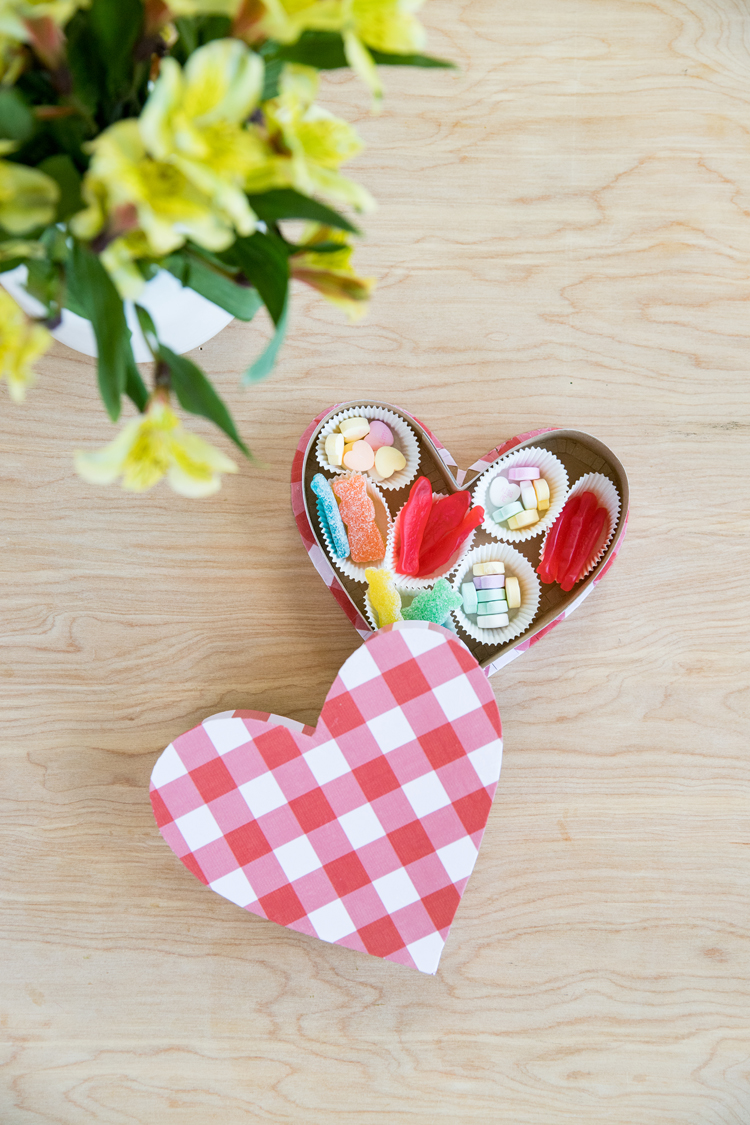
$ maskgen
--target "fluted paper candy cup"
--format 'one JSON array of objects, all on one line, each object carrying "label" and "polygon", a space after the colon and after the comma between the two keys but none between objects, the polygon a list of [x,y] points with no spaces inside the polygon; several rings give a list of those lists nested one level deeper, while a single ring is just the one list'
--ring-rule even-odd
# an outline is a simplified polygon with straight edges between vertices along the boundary
[{"label": "fluted paper candy cup", "polygon": [[[384,560],[380,560],[359,564],[352,561],[350,557],[343,559],[337,558],[325,524],[320,518],[320,509],[317,508],[318,520],[322,538],[328,555],[336,567],[353,580],[366,583],[365,572],[369,567],[379,568],[384,565]],[[376,485],[363,474],[346,473],[347,477],[356,476],[365,476],[367,493],[373,501],[375,508],[375,520],[386,544],[390,534],[392,522],[389,510],[384,497]]]},{"label": "fluted paper candy cup", "polygon": [[[346,467],[337,467],[330,464],[325,453],[325,442],[327,437],[336,432],[341,421],[348,418],[357,417],[383,421],[394,433],[394,447],[400,450],[406,461],[406,466],[388,478],[382,479],[378,478],[377,482],[384,490],[394,490],[407,486],[415,477],[419,467],[420,459],[419,448],[416,436],[410,426],[396,414],[386,408],[372,405],[363,405],[344,410],[333,416],[320,431],[316,444],[316,457],[319,463],[326,471],[340,475],[350,472]],[[373,479],[370,473],[366,473],[368,479]]]},{"label": "fluted paper candy cup", "polygon": [[[560,514],[568,493],[568,477],[566,469],[558,458],[543,448],[530,446],[520,450],[516,450],[499,459],[480,477],[475,486],[473,503],[485,508],[485,519],[481,527],[491,536],[512,543],[521,543],[548,531]],[[492,481],[499,475],[507,476],[509,468],[526,465],[539,468],[541,476],[547,481],[550,492],[550,507],[534,525],[520,530],[511,530],[504,524],[499,524],[492,518],[493,506],[489,500],[489,488]]]},{"label": "fluted paper candy cup", "polygon": [[[396,561],[398,557],[400,519],[404,505],[397,514],[392,524],[387,545],[384,567],[390,571],[399,590],[417,591],[430,588],[441,577],[449,577],[471,546],[475,537],[476,529],[472,531],[444,566],[429,576],[422,578],[399,574],[396,569]],[[433,493],[433,502],[443,498],[444,494]]]},{"label": "fluted paper candy cup", "polygon": [[[606,507],[608,514],[608,522],[577,579],[575,585],[588,575],[601,560],[612,539],[618,522],[621,504],[617,489],[607,476],[597,473],[589,473],[578,479],[571,488],[568,494],[567,500],[586,491],[592,492],[596,496],[599,507]],[[547,539],[546,534],[539,557],[543,557]]]},{"label": "fluted paper candy cup", "polygon": [[510,611],[508,626],[496,629],[481,629],[460,608],[453,611],[453,615],[462,630],[478,642],[493,645],[502,644],[519,636],[529,627],[537,614],[541,595],[540,582],[530,562],[509,544],[493,543],[474,548],[462,561],[459,569],[452,582],[453,589],[460,594],[462,583],[473,580],[472,569],[474,564],[495,561],[505,564],[506,579],[511,576],[518,578],[521,592],[521,607]]}]

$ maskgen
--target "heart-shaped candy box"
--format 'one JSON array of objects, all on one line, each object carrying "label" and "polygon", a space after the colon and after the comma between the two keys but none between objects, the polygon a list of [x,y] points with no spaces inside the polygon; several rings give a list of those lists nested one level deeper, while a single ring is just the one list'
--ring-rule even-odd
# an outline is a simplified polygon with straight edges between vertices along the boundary
[{"label": "heart-shaped candy box", "polygon": [[[509,453],[531,448],[552,454],[564,466],[571,488],[589,474],[598,474],[613,485],[620,499],[606,548],[592,570],[567,593],[556,583],[543,585],[539,605],[528,627],[519,635],[503,643],[486,643],[469,634],[456,619],[457,634],[489,675],[527,649],[577,608],[601,579],[618,552],[626,528],[629,502],[628,480],[621,462],[605,444],[587,433],[570,429],[544,429],[509,439],[483,456],[466,470],[459,470],[450,454],[422,423],[396,406],[368,399],[339,404],[321,413],[302,435],[292,467],[292,504],[298,527],[311,559],[334,596],[361,635],[367,637],[372,629],[365,606],[366,585],[335,569],[327,549],[310,481],[322,469],[315,455],[319,434],[334,416],[373,408],[392,413],[404,421],[416,436],[419,452],[419,473],[430,480],[434,493],[448,494],[465,488],[473,495],[487,471]],[[511,544],[536,569],[545,537],[539,535]],[[382,493],[391,515],[394,519],[409,496],[411,481],[401,488]],[[481,526],[473,541],[473,548],[496,542]]]}]

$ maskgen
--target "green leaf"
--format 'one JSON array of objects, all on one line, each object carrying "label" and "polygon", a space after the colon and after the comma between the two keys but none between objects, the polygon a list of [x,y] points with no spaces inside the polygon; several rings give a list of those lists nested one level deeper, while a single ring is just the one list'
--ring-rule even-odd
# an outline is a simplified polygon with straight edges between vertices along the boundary
[{"label": "green leaf", "polygon": [[66,51],[68,65],[73,81],[73,98],[93,115],[97,112],[102,92],[105,86],[105,66],[100,53],[100,44],[93,30],[87,13],[79,11],[66,26],[67,47]]},{"label": "green leaf", "polygon": [[109,122],[119,119],[123,114],[123,104],[133,87],[135,62],[133,55],[134,48],[141,34],[144,20],[143,0],[94,0],[88,13],[90,24],[98,42],[100,57],[104,64],[105,85],[109,98],[107,117]]},{"label": "green leaf", "polygon": [[451,61],[432,56],[423,55],[418,53],[404,54],[382,52],[368,47],[374,62],[379,65],[407,66],[425,68],[458,69],[457,65]]},{"label": "green leaf", "polygon": [[131,351],[129,357],[127,357],[127,368],[125,392],[140,412],[144,412],[148,403],[149,394],[136,365]]},{"label": "green leaf", "polygon": [[153,320],[147,310],[138,304],[135,304],[135,309],[140,328],[146,341],[148,347],[155,360],[158,357],[160,346],[158,335]]},{"label": "green leaf", "polygon": [[223,430],[248,458],[253,457],[239,435],[228,409],[200,368],[184,356],[178,356],[162,343],[159,350],[160,357],[170,368],[172,387],[183,409],[193,414],[207,418]]},{"label": "green leaf", "polygon": [[[344,68],[349,66],[346,56],[342,37],[339,33],[327,31],[305,31],[294,44],[273,44],[275,57],[286,62],[292,62],[312,66],[320,70]],[[438,58],[415,53],[405,54],[380,52],[368,46],[372,58],[378,65],[392,65],[434,68],[456,68],[454,63]]]},{"label": "green leaf", "polygon": [[47,158],[39,165],[39,169],[55,180],[60,189],[60,195],[56,217],[56,221],[63,222],[72,215],[83,208],[84,204],[80,191],[81,177],[69,155],[65,154],[60,154]]},{"label": "green leaf", "polygon": [[279,58],[270,57],[265,61],[264,74],[264,84],[260,99],[262,103],[278,96],[281,73],[284,65],[283,60]]},{"label": "green leaf", "polygon": [[331,208],[290,188],[282,188],[255,195],[248,195],[249,203],[259,218],[271,226],[282,219],[306,219],[357,234],[361,233],[350,221]]},{"label": "green leaf", "polygon": [[278,325],[284,309],[288,289],[289,275],[288,257],[285,245],[281,240],[273,236],[256,232],[250,236],[237,238],[230,252],[232,260],[236,262],[249,282],[256,287],[274,322]]},{"label": "green leaf", "polygon": [[0,92],[0,134],[1,138],[22,142],[26,141],[34,132],[36,125],[36,121],[32,111],[26,103],[20,93],[14,89],[5,89]]},{"label": "green leaf", "polygon": [[224,273],[220,273],[205,262],[183,252],[170,255],[163,263],[163,267],[180,280],[183,285],[192,289],[239,319],[250,322],[263,303],[258,291],[252,287],[240,285]]},{"label": "green leaf", "polygon": [[98,349],[98,377],[100,393],[112,421],[118,420],[121,408],[120,397],[126,390],[133,360],[130,338],[131,334],[126,323],[123,302],[109,276],[97,256],[79,242],[74,242],[67,270],[69,290],[65,305],[70,308],[71,297],[78,310],[92,322]]},{"label": "green leaf", "polygon": [[268,376],[272,371],[287,331],[289,302],[287,298],[274,334],[268,345],[242,377],[242,384],[246,386],[260,381]]}]

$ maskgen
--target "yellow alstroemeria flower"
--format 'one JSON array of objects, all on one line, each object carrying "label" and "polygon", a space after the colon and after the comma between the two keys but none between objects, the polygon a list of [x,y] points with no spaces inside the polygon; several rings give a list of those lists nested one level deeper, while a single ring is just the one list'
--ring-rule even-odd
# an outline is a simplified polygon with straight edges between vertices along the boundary
[{"label": "yellow alstroemeria flower", "polygon": [[[315,224],[309,224],[300,240],[307,249],[290,258],[291,275],[316,289],[332,303],[343,309],[351,321],[359,320],[367,312],[367,303],[375,285],[375,279],[360,278],[349,265],[354,248],[348,242],[346,232]],[[319,243],[341,243],[341,249],[318,253],[315,248]]]},{"label": "yellow alstroemeria flower", "polygon": [[49,18],[59,26],[63,26],[79,8],[89,7],[91,0],[0,0],[0,33],[18,41],[29,41],[29,32],[25,21]]},{"label": "yellow alstroemeria flower", "polygon": [[[37,227],[50,223],[54,217],[59,196],[59,187],[53,179],[37,169],[0,159],[0,225],[12,234],[23,234]],[[12,151],[18,146],[13,141],[0,141],[0,156]]]},{"label": "yellow alstroemeria flower", "polygon": [[240,234],[250,234],[255,228],[256,218],[248,203],[244,188],[247,177],[269,162],[270,153],[257,131],[245,128],[244,123],[258,103],[262,89],[264,68],[262,59],[237,38],[212,41],[194,52],[183,69],[173,58],[162,60],[159,77],[139,118],[140,135],[153,158],[176,167],[198,189],[211,199],[218,211],[226,215]]},{"label": "yellow alstroemeria flower", "polygon": [[221,211],[211,199],[198,189],[174,163],[153,159],[146,149],[136,119],[126,119],[113,124],[89,145],[94,157],[83,183],[83,195],[88,207],[74,216],[70,224],[75,236],[89,240],[101,230],[109,213],[129,204],[135,206],[139,225],[146,237],[152,254],[158,258],[181,246],[188,237],[209,250],[224,250],[234,241],[235,233],[231,215]]},{"label": "yellow alstroemeria flower", "polygon": [[321,30],[338,31],[342,29],[343,17],[341,0],[263,0],[262,5],[264,11],[256,26],[268,37],[283,43],[294,43],[305,30]]},{"label": "yellow alstroemeria flower", "polygon": [[0,378],[5,378],[11,398],[17,404],[24,400],[27,388],[34,383],[36,377],[31,365],[47,351],[52,342],[52,336],[46,328],[30,320],[4,288],[0,287]]},{"label": "yellow alstroemeria flower", "polygon": [[339,166],[357,154],[364,147],[356,132],[350,124],[314,104],[318,82],[317,70],[303,66],[287,65],[282,73],[279,96],[263,104],[263,111],[272,141],[281,143],[290,156],[286,169],[287,183],[305,194],[312,195],[319,192],[362,211],[372,210],[376,206],[370,194],[362,187],[338,172]]},{"label": "yellow alstroemeria flower", "polygon": [[208,496],[218,491],[221,485],[220,474],[237,472],[236,464],[205,440],[183,429],[177,417],[161,397],[152,398],[145,414],[128,422],[113,442],[95,453],[78,452],[75,456],[76,471],[87,482],[95,484],[111,484],[121,477],[123,490],[140,492],[151,489],[164,475],[174,491],[187,498],[198,498]]},{"label": "yellow alstroemeria flower", "polygon": [[382,96],[382,87],[370,49],[397,54],[418,52],[424,49],[426,38],[425,30],[413,14],[422,6],[423,0],[342,0],[342,32],[347,60],[352,68],[370,89],[377,103]]},{"label": "yellow alstroemeria flower", "polygon": [[100,258],[122,298],[126,300],[137,300],[146,284],[144,277],[135,264],[136,260],[151,257],[151,249],[147,238],[142,230],[137,229],[113,240],[100,254]]}]

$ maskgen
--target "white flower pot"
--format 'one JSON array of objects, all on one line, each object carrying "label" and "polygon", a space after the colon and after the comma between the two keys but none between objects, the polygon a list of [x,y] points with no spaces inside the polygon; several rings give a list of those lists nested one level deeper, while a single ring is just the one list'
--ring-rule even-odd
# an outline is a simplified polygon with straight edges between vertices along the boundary
[{"label": "white flower pot", "polygon": [[[233,319],[232,315],[206,299],[191,289],[183,287],[175,277],[166,271],[161,271],[146,285],[138,303],[151,314],[161,341],[175,352],[181,354],[201,345],[216,335]],[[97,356],[95,336],[90,322],[68,310],[63,310],[61,324],[51,333],[55,338],[74,350],[90,356]],[[40,303],[23,289],[27,274],[26,266],[20,266],[13,270],[0,274],[0,282],[23,309],[31,316],[43,315],[44,310]],[[132,344],[135,360],[139,363],[151,361],[151,354],[140,330],[132,301],[125,301],[127,323],[132,333]]]}]

